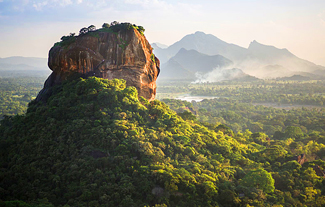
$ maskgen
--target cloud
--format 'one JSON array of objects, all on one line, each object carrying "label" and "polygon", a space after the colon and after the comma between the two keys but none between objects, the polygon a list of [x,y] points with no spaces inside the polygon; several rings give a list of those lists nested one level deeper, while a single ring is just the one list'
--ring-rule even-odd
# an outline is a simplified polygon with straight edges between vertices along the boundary
[{"label": "cloud", "polygon": [[185,14],[183,13],[192,14],[197,14],[201,13],[199,11],[202,6],[198,4],[184,3],[167,3],[166,1],[158,0],[124,0],[125,5],[126,4],[133,5],[137,5],[147,10],[153,10],[158,13],[164,13],[166,12],[176,14]]},{"label": "cloud", "polygon": [[124,3],[129,4],[138,5],[145,6],[159,4],[165,3],[165,2],[157,0],[124,0]]},{"label": "cloud", "polygon": [[139,4],[142,5],[147,4],[150,2],[147,0],[124,0],[124,3],[131,4]]},{"label": "cloud", "polygon": [[72,1],[70,0],[61,0],[59,1],[58,1],[60,6],[64,6],[62,7],[72,4]]},{"label": "cloud", "polygon": [[[95,1],[87,1],[87,6],[97,9],[104,8],[107,6],[107,2],[104,0],[99,0]],[[111,2],[111,4],[114,4],[114,2]]]},{"label": "cloud", "polygon": [[[69,5],[78,4],[82,4],[83,2],[83,0],[33,0],[35,1],[27,0],[12,0],[10,3],[11,7],[13,10],[22,12],[29,9],[33,9],[37,11],[41,11],[45,8],[65,7]],[[0,0],[0,2],[3,2],[5,0]]]},{"label": "cloud", "polygon": [[46,1],[38,3],[36,3],[33,4],[33,7],[36,9],[34,10],[41,11],[43,7],[47,5],[49,3]]},{"label": "cloud", "polygon": [[12,6],[12,10],[16,11],[21,12],[25,11],[27,6],[28,6],[29,2],[29,0],[12,0],[11,3],[8,3]]},{"label": "cloud", "polygon": [[[33,3],[33,8],[35,8],[35,10],[40,11],[45,7],[47,6],[52,7],[60,6],[61,7],[65,7],[65,6],[73,4],[74,3],[70,0],[54,0],[50,1],[46,0],[47,1],[42,1],[38,3]],[[82,0],[81,1],[79,0],[77,0],[76,4],[77,2],[79,5],[79,1],[80,1],[81,4]]]},{"label": "cloud", "polygon": [[150,10],[154,10],[159,9],[161,11],[169,9],[173,9],[175,8],[174,5],[166,3],[166,2],[159,0],[124,0],[125,5],[126,4],[132,5],[136,6],[135,5],[142,7],[143,9]]}]

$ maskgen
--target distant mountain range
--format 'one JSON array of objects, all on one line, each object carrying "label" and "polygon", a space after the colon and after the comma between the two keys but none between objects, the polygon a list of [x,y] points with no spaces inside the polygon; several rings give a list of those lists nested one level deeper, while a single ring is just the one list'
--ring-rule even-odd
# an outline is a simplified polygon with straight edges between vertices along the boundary
[{"label": "distant mountain range", "polygon": [[[170,77],[177,79],[182,77],[197,80],[198,77],[194,74],[205,74],[222,70],[235,68],[241,70],[245,75],[255,76],[259,78],[268,79],[287,77],[298,75],[310,79],[323,79],[325,76],[325,67],[317,65],[306,60],[300,59],[286,49],[279,49],[275,47],[261,44],[254,40],[247,49],[234,44],[229,44],[210,34],[206,34],[202,32],[197,32],[193,34],[187,35],[177,42],[168,47],[162,48],[157,43],[153,44],[154,52],[161,62],[161,78],[166,79]],[[229,76],[230,80],[233,77]],[[215,77],[219,77],[217,74]],[[216,79],[215,81],[220,81]]]},{"label": "distant mountain range", "polygon": [[158,47],[164,49],[168,47],[169,46],[159,43],[152,43],[151,46],[154,47]]},{"label": "distant mountain range", "polygon": [[[265,79],[270,79],[292,77],[291,79],[307,80],[312,79],[325,79],[325,67],[318,65],[306,60],[301,59],[290,52],[286,49],[280,49],[273,46],[264,45],[254,40],[250,44],[248,48],[241,47],[237,45],[228,43],[210,34],[206,34],[202,32],[197,32],[185,36],[180,40],[169,46],[158,43],[153,43],[154,53],[160,59],[161,65],[161,71],[158,80],[185,80],[206,82],[207,81],[211,82],[223,80],[236,79],[239,77],[255,77]],[[51,72],[47,65],[47,58],[22,57],[16,56],[14,57],[0,58],[0,77],[35,76],[48,76]]]},{"label": "distant mountain range", "polygon": [[188,50],[181,48],[175,56],[171,58],[165,63],[162,64],[161,67],[163,70],[161,71],[160,78],[165,79],[177,79],[181,78],[186,79],[195,79],[197,75],[202,75],[206,73],[211,71],[216,68],[227,67],[233,64],[232,61],[220,55],[214,55],[212,56],[200,53],[195,50]]},{"label": "distant mountain range", "polygon": [[27,57],[13,56],[15,57],[1,58],[0,59],[0,77],[16,77],[27,76],[32,77],[48,76],[51,72],[47,65],[47,58],[43,58]]},{"label": "distant mountain range", "polygon": [[177,54],[179,50],[183,48],[189,50],[195,50],[201,53],[209,55],[221,55],[231,60],[239,59],[244,58],[247,53],[247,49],[241,47],[236,45],[227,43],[210,34],[206,34],[202,32],[196,32],[195,34],[191,34],[184,37],[179,41],[164,49],[160,48],[154,47],[154,51],[157,56],[161,61],[161,62],[165,62],[176,54]]}]

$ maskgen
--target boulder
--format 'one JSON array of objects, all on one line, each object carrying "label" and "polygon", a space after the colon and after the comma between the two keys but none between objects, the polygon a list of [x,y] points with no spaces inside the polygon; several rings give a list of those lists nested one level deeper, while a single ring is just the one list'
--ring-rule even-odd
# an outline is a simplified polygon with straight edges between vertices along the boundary
[{"label": "boulder", "polygon": [[159,74],[159,68],[160,64],[159,59],[154,56],[152,47],[143,34],[136,29],[132,27],[128,29],[121,29],[118,31],[113,31],[107,28],[89,32],[78,36],[71,36],[64,41],[55,44],[49,51],[48,66],[53,71],[46,81],[43,88],[37,97],[35,101],[46,101],[51,93],[51,87],[63,83],[61,82],[70,78],[68,77],[80,76],[84,78],[92,76],[108,79],[112,79],[116,78],[126,80],[127,86],[134,86],[138,90],[138,94],[150,101],[155,98],[156,90],[156,80]]}]

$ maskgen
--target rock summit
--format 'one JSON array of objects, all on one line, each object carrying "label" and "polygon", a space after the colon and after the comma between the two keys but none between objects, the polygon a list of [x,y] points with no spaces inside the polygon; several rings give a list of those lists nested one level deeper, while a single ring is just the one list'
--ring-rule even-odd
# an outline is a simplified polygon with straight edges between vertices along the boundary
[{"label": "rock summit", "polygon": [[110,25],[105,23],[102,28],[98,30],[92,25],[87,28],[81,28],[79,36],[75,36],[72,32],[69,36],[63,36],[61,39],[62,41],[55,44],[49,51],[48,66],[53,71],[46,81],[43,88],[36,99],[38,101],[47,99],[51,93],[51,87],[60,84],[65,80],[72,76],[76,75],[85,78],[90,76],[94,76],[111,80],[115,78],[126,80],[127,86],[134,86],[138,90],[138,94],[150,101],[155,98],[156,90],[156,80],[159,74],[159,68],[160,64],[159,60],[153,53],[153,49],[143,34],[144,28],[128,23],[114,23]]}]

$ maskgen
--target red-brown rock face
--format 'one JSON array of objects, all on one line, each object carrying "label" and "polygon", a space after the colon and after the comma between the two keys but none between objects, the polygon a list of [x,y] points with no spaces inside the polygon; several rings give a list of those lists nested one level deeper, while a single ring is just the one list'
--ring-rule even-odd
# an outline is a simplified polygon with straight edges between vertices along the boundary
[{"label": "red-brown rock face", "polygon": [[47,80],[37,99],[42,99],[42,93],[46,93],[46,90],[51,86],[59,84],[73,74],[77,73],[84,77],[93,76],[109,79],[117,78],[126,80],[127,86],[134,86],[138,89],[139,96],[142,96],[150,101],[155,98],[156,90],[156,80],[159,73],[159,60],[152,54],[152,48],[144,36],[139,33],[135,28],[128,30],[122,30],[116,33],[111,32],[100,32],[98,31],[75,37],[75,41],[65,46],[53,46],[49,52],[48,65],[53,72]]}]

